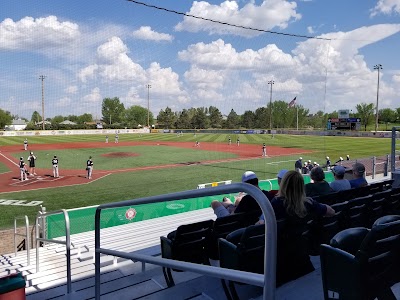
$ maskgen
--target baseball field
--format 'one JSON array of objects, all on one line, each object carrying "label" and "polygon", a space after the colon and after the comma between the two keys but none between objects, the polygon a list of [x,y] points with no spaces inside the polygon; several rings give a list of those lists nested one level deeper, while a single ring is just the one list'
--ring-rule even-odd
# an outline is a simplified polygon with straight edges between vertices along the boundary
[{"label": "baseball field", "polygon": [[[352,159],[385,155],[390,153],[390,139],[312,136],[271,135],[263,134],[186,134],[180,135],[172,134],[120,134],[118,143],[114,143],[114,137],[110,136],[109,143],[105,143],[105,135],[37,136],[29,137],[28,151],[24,151],[22,137],[0,137],[0,225],[0,229],[12,228],[15,216],[28,215],[32,223],[37,213],[39,203],[46,207],[48,211],[75,208],[193,189],[199,184],[217,182],[226,180],[239,181],[243,172],[247,170],[255,171],[260,179],[275,178],[278,171],[284,168],[293,169],[295,160],[300,156],[305,160],[312,160],[324,165],[326,156],[330,157],[332,162],[349,154]],[[19,181],[20,173],[18,163],[20,157],[27,159],[30,150],[37,156],[36,167],[37,176],[29,176],[27,181]],[[60,178],[53,178],[51,160],[55,154],[59,159]],[[86,161],[91,156],[94,163],[93,177],[89,181],[86,177]],[[262,157],[262,143],[267,145],[267,157]],[[230,135],[233,144],[227,144]],[[240,145],[235,144],[238,136],[240,140]],[[197,140],[200,147],[194,146]]]}]

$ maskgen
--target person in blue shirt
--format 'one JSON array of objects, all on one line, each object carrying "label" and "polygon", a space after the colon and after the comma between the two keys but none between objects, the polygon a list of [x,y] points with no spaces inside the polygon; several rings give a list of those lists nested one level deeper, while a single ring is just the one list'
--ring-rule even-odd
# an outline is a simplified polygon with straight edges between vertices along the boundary
[{"label": "person in blue shirt", "polygon": [[364,175],[365,171],[365,166],[361,163],[358,162],[354,164],[352,169],[353,173],[353,178],[355,179],[349,180],[351,187],[351,188],[355,188],[364,186],[368,185],[368,182],[366,180]]}]

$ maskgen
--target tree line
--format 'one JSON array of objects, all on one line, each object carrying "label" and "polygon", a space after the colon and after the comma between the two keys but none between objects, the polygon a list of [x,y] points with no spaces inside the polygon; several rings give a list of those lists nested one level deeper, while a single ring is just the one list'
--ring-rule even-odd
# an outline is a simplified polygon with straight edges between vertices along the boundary
[{"label": "tree line", "polygon": [[[236,113],[232,108],[228,115],[223,115],[217,107],[213,106],[183,109],[179,111],[173,111],[170,107],[160,110],[156,119],[148,109],[137,105],[126,108],[117,96],[113,98],[104,98],[102,102],[102,120],[94,120],[91,114],[59,116],[45,119],[50,123],[45,125],[46,129],[85,129],[96,128],[96,123],[101,123],[104,128],[138,128],[150,126],[165,129],[205,129],[209,128],[224,129],[249,128],[258,128],[269,129],[271,124],[272,129],[295,128],[324,129],[329,118],[338,118],[338,111],[327,113],[319,111],[314,114],[310,114],[308,109],[300,105],[289,107],[288,103],[280,100],[270,103],[265,107],[259,107],[254,111],[248,110],[241,114]],[[356,111],[350,113],[350,118],[360,118],[365,131],[375,120],[375,106],[371,103],[361,103],[356,105]],[[400,107],[396,109],[387,108],[379,110],[379,124],[386,124],[386,130],[389,123],[400,123]],[[23,118],[28,124],[26,130],[42,129],[37,123],[43,121],[41,116],[36,110],[29,120]],[[0,109],[0,126],[10,125],[12,120],[20,118],[7,111]],[[73,122],[78,125],[59,124],[66,120]]]}]

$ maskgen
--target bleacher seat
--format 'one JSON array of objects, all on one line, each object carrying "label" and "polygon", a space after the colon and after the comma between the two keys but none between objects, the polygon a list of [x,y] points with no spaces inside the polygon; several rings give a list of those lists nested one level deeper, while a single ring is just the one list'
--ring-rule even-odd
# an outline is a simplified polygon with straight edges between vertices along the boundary
[{"label": "bleacher seat", "polygon": [[379,218],[373,225],[371,229],[360,227],[347,229],[339,233],[331,240],[330,245],[325,244],[321,245],[321,264],[324,298],[325,300],[332,299],[352,300],[381,299],[396,299],[390,287],[400,281],[400,273],[398,272],[400,264],[400,216],[396,215],[390,215]]},{"label": "bleacher seat", "polygon": [[[210,236],[213,223],[213,219],[200,222],[179,226],[176,231],[171,232],[165,238],[164,236],[160,237],[161,243],[161,253],[163,258],[165,258],[183,261],[204,264],[208,264],[207,243]],[[175,285],[170,268],[163,267],[163,271],[166,282],[169,287]],[[179,271],[178,269],[173,271]]]}]

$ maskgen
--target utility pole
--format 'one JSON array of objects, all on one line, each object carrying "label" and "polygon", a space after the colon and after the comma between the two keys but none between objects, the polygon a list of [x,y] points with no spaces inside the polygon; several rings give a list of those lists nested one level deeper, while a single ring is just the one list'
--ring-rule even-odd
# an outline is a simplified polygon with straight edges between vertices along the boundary
[{"label": "utility pole", "polygon": [[270,88],[270,106],[269,110],[270,118],[270,122],[269,126],[272,131],[272,87],[274,83],[274,80],[271,80],[267,82],[269,83],[267,84],[271,85]]},{"label": "utility pole", "polygon": [[147,125],[150,130],[149,119],[150,115],[149,104],[149,91],[151,87],[151,85],[149,84],[146,85],[147,91],[147,108],[148,112],[147,117]]},{"label": "utility pole", "polygon": [[378,64],[374,66],[375,71],[376,70],[378,70],[377,87],[377,92],[376,107],[376,111],[375,128],[375,132],[377,132],[378,126],[378,113],[379,95],[380,77],[380,70],[382,69],[382,65],[380,64]]},{"label": "utility pole", "polygon": [[46,77],[45,75],[41,75],[40,74],[39,79],[41,79],[42,85],[42,129],[45,130],[45,117],[44,110],[45,112],[44,105],[44,80]]}]

